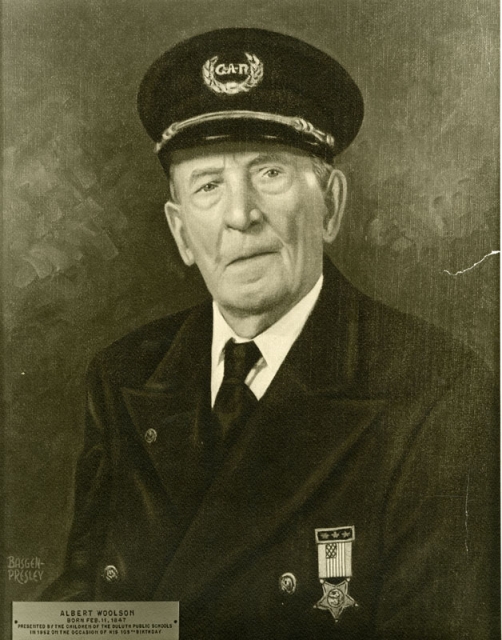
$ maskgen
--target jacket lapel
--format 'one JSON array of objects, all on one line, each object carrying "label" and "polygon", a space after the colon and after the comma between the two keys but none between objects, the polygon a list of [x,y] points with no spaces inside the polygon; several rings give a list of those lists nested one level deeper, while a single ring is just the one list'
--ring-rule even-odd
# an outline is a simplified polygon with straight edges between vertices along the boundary
[{"label": "jacket lapel", "polygon": [[290,518],[307,502],[372,423],[383,406],[383,401],[353,396],[352,390],[358,364],[358,293],[344,280],[336,276],[328,266],[324,287],[315,309],[252,417],[233,445],[202,501],[183,540],[167,568],[157,592],[158,597],[180,599],[187,605],[196,600],[211,585],[245,558],[250,557],[287,523]]},{"label": "jacket lapel", "polygon": [[205,478],[201,470],[204,465],[204,417],[210,406],[209,388],[212,323],[212,310],[210,304],[195,309],[188,317],[178,333],[169,350],[143,388],[137,389],[122,388],[122,392],[126,406],[138,435],[170,499],[181,506],[189,488],[195,493],[197,483],[204,484]]}]

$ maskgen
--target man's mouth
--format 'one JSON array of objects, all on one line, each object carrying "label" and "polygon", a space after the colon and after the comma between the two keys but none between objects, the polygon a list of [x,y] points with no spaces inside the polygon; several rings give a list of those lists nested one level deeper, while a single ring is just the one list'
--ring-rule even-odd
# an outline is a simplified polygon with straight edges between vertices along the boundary
[{"label": "man's mouth", "polygon": [[247,253],[247,252],[234,258],[228,263],[229,265],[233,264],[240,263],[260,257],[270,255],[276,253],[276,251],[271,249],[264,249],[262,250],[258,250],[251,252]]}]

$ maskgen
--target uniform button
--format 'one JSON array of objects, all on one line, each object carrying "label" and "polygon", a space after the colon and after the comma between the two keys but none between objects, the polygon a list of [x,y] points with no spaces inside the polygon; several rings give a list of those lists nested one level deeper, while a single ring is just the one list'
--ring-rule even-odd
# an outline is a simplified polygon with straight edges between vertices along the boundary
[{"label": "uniform button", "polygon": [[297,581],[295,576],[291,573],[285,573],[280,576],[279,582],[280,590],[284,593],[291,595],[295,593],[297,586]]},{"label": "uniform button", "polygon": [[149,444],[150,444],[154,443],[157,439],[157,433],[155,429],[151,428],[146,431],[144,435],[145,441]]},{"label": "uniform button", "polygon": [[113,565],[107,565],[104,569],[102,576],[104,580],[110,583],[113,582],[118,581],[120,576],[119,577],[119,572],[117,568]]}]

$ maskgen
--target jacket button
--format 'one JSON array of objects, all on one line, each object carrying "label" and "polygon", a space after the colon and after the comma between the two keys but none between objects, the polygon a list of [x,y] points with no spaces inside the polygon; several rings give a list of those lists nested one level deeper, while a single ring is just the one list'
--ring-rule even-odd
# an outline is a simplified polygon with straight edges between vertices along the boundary
[{"label": "jacket button", "polygon": [[113,582],[118,581],[120,576],[119,575],[118,569],[113,565],[107,565],[104,569],[102,576],[104,580],[110,583]]},{"label": "jacket button", "polygon": [[284,593],[291,595],[295,593],[297,586],[297,581],[295,576],[291,573],[285,573],[280,576],[279,582],[280,590]]},{"label": "jacket button", "polygon": [[149,444],[150,444],[154,443],[157,439],[157,433],[155,429],[151,428],[146,431],[144,435],[145,441]]}]

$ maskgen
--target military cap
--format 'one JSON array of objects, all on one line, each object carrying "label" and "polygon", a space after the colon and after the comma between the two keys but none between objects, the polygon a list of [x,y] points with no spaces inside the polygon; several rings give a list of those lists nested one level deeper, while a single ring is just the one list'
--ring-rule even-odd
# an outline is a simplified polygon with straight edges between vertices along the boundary
[{"label": "military cap", "polygon": [[155,143],[155,148],[164,167],[168,166],[170,152],[177,149],[235,140],[252,140],[282,143],[303,149],[330,161],[351,143],[360,128],[363,116],[363,100],[358,87],[342,66],[330,56],[316,48],[291,36],[259,29],[229,28],[203,33],[180,43],[166,52],[152,64],[143,79],[138,93],[138,110],[144,127]]}]

